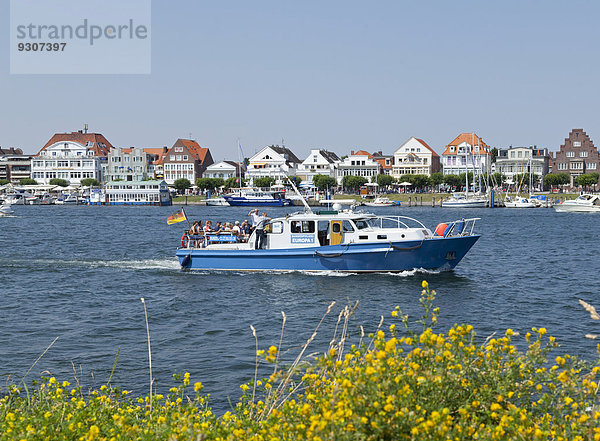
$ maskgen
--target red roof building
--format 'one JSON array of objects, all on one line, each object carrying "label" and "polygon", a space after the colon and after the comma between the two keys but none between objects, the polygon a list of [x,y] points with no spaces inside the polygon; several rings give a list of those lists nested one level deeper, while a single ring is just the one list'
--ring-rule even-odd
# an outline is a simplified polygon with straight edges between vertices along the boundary
[{"label": "red roof building", "polygon": [[462,133],[446,146],[442,156],[443,171],[445,175],[451,174],[456,175],[467,172],[488,173],[491,169],[491,157],[490,148],[476,133]]}]

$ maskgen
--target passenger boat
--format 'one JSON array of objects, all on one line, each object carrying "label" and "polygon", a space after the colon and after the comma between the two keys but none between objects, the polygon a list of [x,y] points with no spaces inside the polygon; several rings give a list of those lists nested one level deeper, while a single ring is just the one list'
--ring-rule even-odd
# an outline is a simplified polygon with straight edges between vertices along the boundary
[{"label": "passenger boat", "polygon": [[376,197],[373,201],[365,202],[364,203],[365,206],[376,207],[382,207],[389,206],[400,205],[400,201],[393,201],[388,198],[389,197],[384,197],[378,196],[380,197]]},{"label": "passenger boat", "polygon": [[242,189],[237,189],[232,193],[223,195],[222,198],[232,206],[286,206],[291,205],[291,200],[285,197],[285,193],[281,191],[263,190],[256,188],[240,188]]},{"label": "passenger boat", "polygon": [[403,216],[378,216],[360,211],[342,210],[340,205],[331,210],[314,213],[309,208],[305,211],[270,220],[265,229],[266,235],[264,249],[255,249],[256,231],[248,239],[229,233],[198,236],[183,235],[182,244],[176,254],[183,269],[201,270],[256,271],[289,271],[384,272],[398,272],[415,269],[442,270],[453,269],[481,236],[473,233],[475,222],[480,218],[464,219],[448,223],[439,224],[433,232],[418,220]]},{"label": "passenger boat", "polygon": [[224,198],[220,197],[216,198],[210,198],[205,200],[206,205],[209,206],[230,206],[230,205]]},{"label": "passenger boat", "polygon": [[566,200],[561,203],[553,205],[553,208],[558,212],[600,212],[600,196],[596,195],[588,194],[583,193],[574,200]]}]

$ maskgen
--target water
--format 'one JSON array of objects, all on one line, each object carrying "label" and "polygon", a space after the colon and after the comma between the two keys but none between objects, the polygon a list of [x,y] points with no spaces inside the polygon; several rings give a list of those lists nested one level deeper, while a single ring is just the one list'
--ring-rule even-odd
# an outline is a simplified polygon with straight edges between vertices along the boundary
[{"label": "water", "polygon": [[[560,351],[594,359],[596,342],[583,338],[586,333],[600,333],[599,327],[578,304],[579,297],[600,307],[598,215],[557,213],[550,209],[511,210],[507,209],[456,210],[426,207],[370,209],[381,214],[400,214],[415,217],[429,226],[463,217],[482,217],[475,228],[483,236],[454,272],[362,275],[283,273],[271,274],[249,273],[182,272],[174,255],[184,224],[166,225],[166,218],[176,207],[155,207],[17,206],[13,217],[0,217],[0,374],[18,381],[57,336],[57,341],[31,371],[27,379],[34,379],[47,372],[73,383],[75,375],[87,386],[99,386],[108,379],[119,347],[120,355],[112,383],[143,394],[148,388],[148,357],[143,306],[139,298],[145,297],[149,315],[154,375],[162,392],[172,385],[171,374],[190,371],[193,381],[203,381],[215,408],[222,411],[239,396],[239,385],[253,377],[255,344],[249,325],[256,327],[261,349],[278,343],[282,310],[288,315],[283,348],[292,354],[309,336],[332,300],[338,302],[312,349],[325,350],[341,305],[360,300],[360,306],[350,328],[355,335],[362,324],[367,332],[375,330],[381,314],[388,316],[397,304],[414,317],[420,314],[418,303],[421,282],[425,278],[438,293],[437,304],[441,309],[440,330],[457,323],[471,323],[482,338],[510,327],[523,333],[533,326],[546,327],[562,346]],[[243,220],[248,208],[189,206],[186,210],[190,219]],[[291,211],[285,208],[267,210],[272,217]]]}]

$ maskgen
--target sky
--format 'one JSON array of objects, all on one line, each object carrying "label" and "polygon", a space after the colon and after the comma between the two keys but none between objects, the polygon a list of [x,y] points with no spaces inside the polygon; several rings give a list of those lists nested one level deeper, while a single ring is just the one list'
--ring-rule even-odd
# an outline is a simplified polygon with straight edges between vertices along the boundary
[{"label": "sky", "polygon": [[[76,131],[88,123],[90,131],[104,134],[114,146],[171,147],[177,138],[194,138],[204,147],[209,147],[215,161],[238,158],[238,138],[247,157],[267,145],[283,143],[302,159],[314,148],[324,148],[343,155],[360,148],[390,154],[411,136],[423,139],[438,153],[461,132],[477,132],[487,144],[498,148],[533,144],[556,152],[572,128],[583,128],[600,146],[600,120],[598,109],[600,91],[597,23],[600,18],[600,3],[589,1],[452,1],[264,1],[209,1],[176,0],[152,2],[151,51],[151,75],[10,75],[9,32],[0,33],[0,46],[6,49],[0,61],[0,147],[21,147],[25,153],[36,153],[54,133]],[[8,30],[10,26],[9,0],[0,0],[0,23]]]}]

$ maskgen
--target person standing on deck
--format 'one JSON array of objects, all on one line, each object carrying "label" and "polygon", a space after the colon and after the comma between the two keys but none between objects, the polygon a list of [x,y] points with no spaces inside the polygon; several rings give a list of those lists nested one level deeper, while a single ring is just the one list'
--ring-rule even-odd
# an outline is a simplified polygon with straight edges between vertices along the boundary
[{"label": "person standing on deck", "polygon": [[256,234],[255,249],[262,249],[264,245],[265,237],[265,232],[264,230],[266,223],[271,219],[267,217],[267,213],[263,212],[259,217],[258,213],[258,209],[254,209],[249,212]]}]

